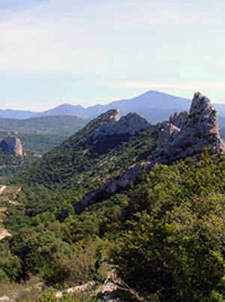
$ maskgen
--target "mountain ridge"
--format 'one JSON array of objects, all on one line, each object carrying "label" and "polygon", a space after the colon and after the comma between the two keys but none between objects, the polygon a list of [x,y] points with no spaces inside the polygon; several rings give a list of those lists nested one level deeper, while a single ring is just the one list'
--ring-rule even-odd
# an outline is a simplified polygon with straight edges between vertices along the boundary
[{"label": "mountain ridge", "polygon": [[[44,182],[48,185],[57,184],[60,179],[68,180],[68,186],[72,185],[70,179],[76,177],[74,183],[79,183],[82,173],[88,177],[91,165],[96,166],[94,174],[96,174],[93,178],[99,179],[99,175],[104,174],[104,178],[110,176],[109,172],[105,175],[106,172],[112,164],[114,168],[110,170],[121,171],[123,167],[127,168],[132,164],[137,161],[140,156],[155,146],[155,127],[146,120],[136,114],[129,114],[120,118],[118,110],[113,109],[107,112],[90,121],[86,126],[70,137],[57,147],[47,154],[44,155],[39,167],[35,171],[29,172],[24,178],[31,177],[32,181]],[[120,152],[125,152],[123,159],[121,157]],[[134,148],[129,148],[129,144],[134,144]],[[143,146],[138,148],[142,140]]]},{"label": "mountain ridge", "polygon": [[225,154],[225,144],[222,140],[219,133],[218,122],[216,111],[212,108],[211,101],[200,93],[196,92],[194,95],[189,111],[182,111],[171,116],[168,122],[162,123],[158,130],[159,136],[156,151],[148,157],[145,161],[140,164],[136,164],[121,173],[118,177],[109,180],[102,184],[95,190],[86,195],[78,202],[73,204],[76,211],[78,213],[82,212],[85,207],[91,205],[97,200],[101,200],[102,196],[109,196],[118,192],[128,187],[131,182],[135,182],[143,171],[148,173],[155,164],[169,164],[177,160],[200,154],[205,148],[213,148],[219,153]]},{"label": "mountain ridge", "polygon": [[[148,119],[152,123],[164,120],[173,112],[187,109],[190,102],[188,99],[161,92],[151,90],[132,98],[128,99],[124,99],[113,101],[109,103],[104,105],[98,104],[85,108],[81,105],[62,104],[58,106],[51,109],[46,110],[42,112],[37,112],[18,110],[7,109],[5,110],[0,110],[0,118],[14,118],[23,119],[46,116],[65,115],[72,116],[76,116],[87,119],[91,119],[96,117],[101,114],[111,109],[119,108],[121,115],[125,115],[130,112],[135,112],[143,117]],[[149,108],[154,108],[154,114],[147,114]]]},{"label": "mountain ridge", "polygon": [[[225,170],[225,161],[224,146],[219,136],[216,113],[207,98],[197,93],[194,97],[190,111],[172,115],[166,122],[156,125],[150,125],[146,120],[146,129],[139,131],[139,125],[145,123],[143,118],[131,113],[120,119],[118,109],[110,110],[91,121],[87,125],[56,148],[19,173],[18,182],[14,179],[18,187],[22,188],[17,200],[8,205],[3,227],[11,232],[10,246],[6,240],[5,251],[1,258],[5,276],[15,280],[30,279],[31,274],[48,286],[59,285],[63,288],[75,285],[86,280],[106,280],[99,268],[107,266],[125,282],[140,292],[140,297],[146,294],[147,299],[153,294],[157,301],[173,301],[177,299],[181,301],[194,301],[200,289],[205,295],[200,295],[198,301],[206,300],[210,293],[224,276],[224,256]],[[137,133],[130,131],[130,126],[136,122]],[[180,295],[189,283],[188,294]],[[165,298],[161,295],[160,289],[166,289]],[[180,285],[181,277],[184,278],[182,291]],[[10,277],[12,269],[15,265],[14,276]],[[168,300],[168,289],[173,293]],[[195,267],[199,261],[202,266]],[[177,267],[181,267],[182,271],[177,271]],[[193,296],[189,294],[193,287]],[[86,262],[93,258],[93,263]],[[126,300],[131,302],[130,295]],[[100,279],[96,278],[100,272]],[[174,148],[169,148],[168,143]]]},{"label": "mountain ridge", "polygon": [[[124,99],[113,101],[109,103],[104,105],[98,104],[85,108],[81,105],[63,104],[48,110],[42,112],[20,111],[10,109],[4,110],[0,110],[0,117],[11,118],[23,119],[36,117],[49,116],[63,115],[72,116],[76,116],[87,119],[91,119],[96,117],[101,114],[111,109],[119,108],[121,115],[125,115],[130,112],[135,112],[143,117],[147,119],[152,123],[161,122],[165,120],[171,115],[177,111],[181,111],[188,110],[191,100],[186,98],[181,97],[162,92],[150,90],[135,97],[128,99]],[[215,109],[218,110],[219,116],[225,117],[225,104],[214,104]]]}]

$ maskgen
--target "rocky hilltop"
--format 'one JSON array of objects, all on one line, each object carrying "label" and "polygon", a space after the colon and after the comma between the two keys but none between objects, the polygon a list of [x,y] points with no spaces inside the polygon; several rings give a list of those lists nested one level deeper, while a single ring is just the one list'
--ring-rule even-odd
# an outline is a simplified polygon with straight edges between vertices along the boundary
[{"label": "rocky hilltop", "polygon": [[15,136],[8,136],[8,137],[1,141],[0,144],[0,148],[2,151],[3,152],[7,154],[11,154],[16,156],[21,157],[23,156],[23,149],[22,144],[19,138]]},{"label": "rocky hilltop", "polygon": [[102,198],[102,196],[106,196],[115,193],[128,186],[131,181],[135,181],[142,170],[149,172],[152,166],[157,163],[170,163],[175,160],[189,156],[193,156],[199,153],[206,147],[213,148],[221,153],[225,153],[225,145],[220,137],[218,127],[218,120],[216,112],[212,107],[209,99],[200,93],[195,93],[192,102],[189,113],[188,111],[176,113],[170,117],[169,121],[161,124],[159,128],[159,139],[155,154],[149,157],[147,161],[141,165],[135,165],[116,178],[112,179],[101,185],[98,189],[93,191],[87,195],[80,201],[74,205],[76,211],[81,212],[85,206],[87,206]]},{"label": "rocky hilltop", "polygon": [[216,112],[212,107],[209,99],[200,93],[195,93],[192,102],[191,107],[189,112],[185,111],[184,112],[176,113],[170,117],[169,122],[162,123],[159,133],[159,140],[156,154],[148,159],[153,163],[167,163],[177,159],[193,155],[201,151],[206,147],[213,147],[219,152],[225,152],[225,145],[219,135],[218,120]]},{"label": "rocky hilltop", "polygon": [[101,115],[101,121],[99,126],[96,130],[94,134],[94,138],[100,137],[103,136],[118,135],[123,134],[133,135],[142,130],[145,130],[149,125],[149,123],[143,118],[137,114],[135,113],[130,113],[120,118],[119,111],[118,109],[112,109]]}]

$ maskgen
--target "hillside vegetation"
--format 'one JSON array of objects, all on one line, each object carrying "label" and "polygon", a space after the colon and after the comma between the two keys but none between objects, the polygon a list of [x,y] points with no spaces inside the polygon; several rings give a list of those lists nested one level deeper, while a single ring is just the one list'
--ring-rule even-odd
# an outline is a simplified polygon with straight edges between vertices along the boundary
[{"label": "hillside vegetation", "polygon": [[[176,129],[178,138],[185,130],[186,125],[197,129],[211,131],[220,140],[216,117],[208,99],[197,93],[194,99],[199,113],[192,124],[193,112],[185,117],[180,131],[169,122],[165,128],[148,125],[146,129],[132,135],[117,133],[111,131],[118,120],[111,113],[107,116],[103,115],[92,121],[76,134],[67,139],[63,144],[47,154],[39,161],[13,179],[23,188],[15,197],[14,202],[6,205],[3,227],[13,236],[0,241],[0,271],[2,294],[11,295],[13,285],[17,290],[17,301],[53,302],[60,301],[108,301],[94,290],[97,286],[108,282],[109,275],[113,275],[120,288],[114,294],[119,301],[180,302],[221,302],[225,301],[225,157],[219,150],[217,141],[209,139],[206,149],[191,153],[193,156],[175,160],[168,158],[169,164],[156,163],[150,170],[143,169],[136,179],[112,194],[102,194],[101,198],[92,204],[87,204],[78,215],[74,205],[88,194],[110,179],[115,178],[132,165],[140,166],[155,154],[165,152],[160,146],[167,147],[168,139],[173,139],[173,132],[165,129]],[[57,300],[54,294],[58,291],[90,281],[94,283],[94,287],[78,296],[68,294]],[[42,282],[42,289],[24,290],[31,287],[32,282],[36,284]],[[196,145],[202,141],[202,137],[194,132]],[[181,121],[181,115],[177,115],[174,125]],[[203,123],[209,128],[202,127]]]},{"label": "hillside vegetation", "polygon": [[[225,263],[224,258],[225,226],[224,222],[225,208],[224,202],[225,198],[225,157],[211,154],[206,152],[198,159],[182,161],[171,166],[163,165],[158,165],[153,168],[149,175],[143,175],[138,184],[101,202],[88,207],[82,214],[76,215],[67,198],[61,196],[56,191],[51,193],[42,186],[24,188],[20,196],[21,207],[10,206],[5,225],[9,231],[14,234],[12,238],[1,243],[2,257],[2,275],[5,281],[9,280],[28,279],[30,274],[35,274],[41,278],[49,285],[71,286],[80,282],[94,279],[91,267],[97,261],[99,251],[105,262],[109,264],[113,256],[113,263],[118,265],[118,272],[122,279],[149,301],[174,301],[175,297],[182,301],[217,301],[222,301],[225,288],[223,284],[224,270]],[[86,252],[91,262],[82,268]]]},{"label": "hillside vegetation", "polygon": [[61,145],[48,154],[44,155],[42,161],[35,166],[30,170],[25,171],[22,177],[24,181],[34,182],[43,184],[47,187],[58,187],[58,189],[65,188],[79,191],[83,191],[84,187],[80,184],[86,183],[86,193],[107,179],[116,176],[133,164],[140,162],[145,159],[155,148],[158,135],[156,127],[151,125],[145,130],[140,132],[135,135],[123,134],[117,134],[106,136],[95,137],[94,134],[100,126],[105,115],[104,114],[92,121],[77,133],[69,138]]}]

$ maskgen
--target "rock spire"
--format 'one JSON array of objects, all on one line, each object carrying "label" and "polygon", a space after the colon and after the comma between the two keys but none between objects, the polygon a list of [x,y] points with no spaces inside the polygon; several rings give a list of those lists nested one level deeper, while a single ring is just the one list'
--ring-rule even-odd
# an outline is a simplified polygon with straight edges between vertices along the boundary
[{"label": "rock spire", "polygon": [[145,119],[135,113],[130,113],[120,118],[119,111],[118,109],[113,109],[106,112],[106,113],[102,115],[102,119],[100,125],[96,130],[94,134],[94,138],[95,138],[103,136],[118,135],[123,134],[133,135],[142,130],[145,130],[148,126],[149,128],[149,122]]},{"label": "rock spire", "polygon": [[3,152],[7,154],[11,154],[16,156],[21,157],[23,156],[23,149],[22,144],[19,138],[15,136],[8,136],[7,138],[3,139],[0,143],[0,148]]},{"label": "rock spire", "polygon": [[209,99],[198,92],[194,94],[194,95],[189,112],[184,112],[176,113],[170,117],[169,122],[163,123],[159,133],[159,140],[156,155],[150,157],[149,160],[155,162],[167,163],[177,159],[193,155],[201,151],[206,147],[211,147],[215,149],[219,152],[225,153],[225,145],[219,135],[218,120],[216,112],[213,108]]},{"label": "rock spire", "polygon": [[198,92],[194,94],[194,95],[189,112],[184,112],[176,113],[170,117],[169,122],[162,123],[159,132],[159,139],[157,148],[155,154],[149,157],[147,161],[141,165],[135,165],[131,167],[126,171],[122,173],[116,178],[110,180],[102,184],[98,189],[91,192],[74,205],[76,211],[80,212],[87,206],[101,199],[101,196],[111,195],[128,186],[130,182],[136,180],[141,172],[144,171],[149,172],[153,165],[157,163],[170,163],[175,160],[189,156],[193,156],[201,151],[206,147],[214,148],[216,150],[221,153],[225,153],[225,145],[219,135],[218,120],[216,112],[213,108],[209,99]]}]

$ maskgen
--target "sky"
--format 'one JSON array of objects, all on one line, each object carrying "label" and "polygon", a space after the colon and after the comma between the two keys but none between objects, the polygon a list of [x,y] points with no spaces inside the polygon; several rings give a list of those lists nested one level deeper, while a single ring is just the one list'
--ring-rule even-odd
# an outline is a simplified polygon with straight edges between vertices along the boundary
[{"label": "sky", "polygon": [[113,100],[135,97],[149,90],[155,90],[191,99],[195,91],[200,91],[208,96],[214,103],[225,103],[225,1],[219,0],[86,0],[0,0],[0,109],[7,108],[40,111],[55,107],[64,103],[79,104],[85,107],[97,104],[105,104]]}]

